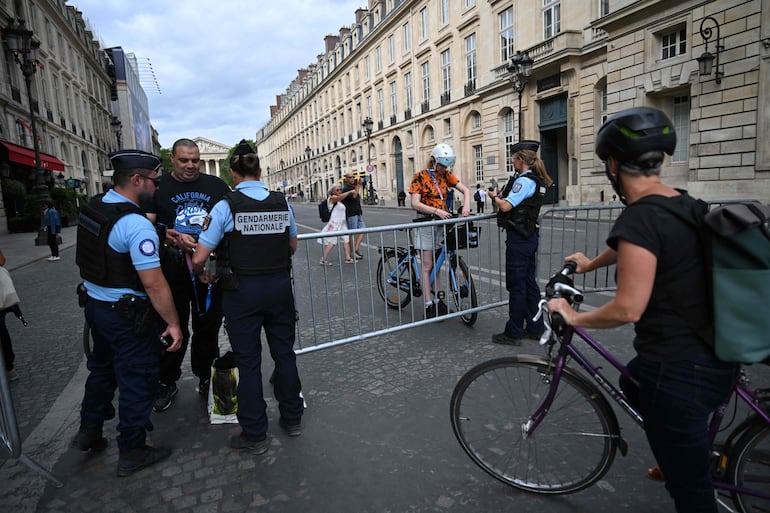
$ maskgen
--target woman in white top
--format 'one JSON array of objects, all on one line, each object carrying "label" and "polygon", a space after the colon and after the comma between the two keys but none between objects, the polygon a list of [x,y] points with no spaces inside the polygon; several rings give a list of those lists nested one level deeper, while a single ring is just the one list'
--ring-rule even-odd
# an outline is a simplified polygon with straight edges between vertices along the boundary
[{"label": "woman in white top", "polygon": [[[328,191],[327,206],[331,213],[330,219],[321,231],[324,232],[332,232],[343,231],[347,229],[346,210],[342,200],[349,196],[353,191],[342,193],[342,185],[336,182]],[[338,239],[342,239],[342,246],[345,252],[345,263],[353,263],[354,261],[350,253],[349,238],[347,235],[340,236],[326,237],[318,239],[318,243],[324,245],[323,256],[320,261],[320,265],[329,266],[333,265],[328,256],[333,247],[337,244]]]}]

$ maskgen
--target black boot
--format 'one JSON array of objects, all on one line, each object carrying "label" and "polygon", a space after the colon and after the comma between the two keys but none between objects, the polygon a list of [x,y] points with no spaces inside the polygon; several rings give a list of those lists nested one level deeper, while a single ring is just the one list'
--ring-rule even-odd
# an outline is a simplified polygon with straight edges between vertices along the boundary
[{"label": "black boot", "polygon": [[108,443],[107,439],[102,436],[102,428],[83,428],[81,427],[71,443],[71,447],[87,453],[89,450],[97,452],[103,450],[107,447]]},{"label": "black boot", "polygon": [[141,469],[158,462],[168,457],[172,452],[170,448],[164,447],[153,447],[146,445],[143,447],[120,453],[117,469],[117,477],[124,477],[129,476]]}]

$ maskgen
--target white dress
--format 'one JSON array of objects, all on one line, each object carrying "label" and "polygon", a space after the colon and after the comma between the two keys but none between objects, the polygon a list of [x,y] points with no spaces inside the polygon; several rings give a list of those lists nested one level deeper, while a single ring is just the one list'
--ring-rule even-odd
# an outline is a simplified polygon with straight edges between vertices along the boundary
[{"label": "white dress", "polygon": [[[336,204],[331,202],[327,198],[327,206],[331,212],[331,215],[330,219],[320,232],[330,232],[347,230],[346,212],[346,208],[342,201],[338,201]],[[336,245],[338,240],[341,239],[343,243],[348,243],[350,238],[346,235],[343,236],[327,237],[317,239],[319,244],[329,244]]]}]

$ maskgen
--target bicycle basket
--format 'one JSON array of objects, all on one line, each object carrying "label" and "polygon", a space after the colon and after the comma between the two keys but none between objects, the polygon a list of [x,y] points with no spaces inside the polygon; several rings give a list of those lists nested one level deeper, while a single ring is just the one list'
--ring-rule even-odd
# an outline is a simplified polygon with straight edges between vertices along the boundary
[{"label": "bicycle basket", "polygon": [[473,222],[455,224],[447,226],[446,233],[446,244],[449,250],[472,248],[477,248],[479,243],[479,238],[481,227],[475,226]]}]

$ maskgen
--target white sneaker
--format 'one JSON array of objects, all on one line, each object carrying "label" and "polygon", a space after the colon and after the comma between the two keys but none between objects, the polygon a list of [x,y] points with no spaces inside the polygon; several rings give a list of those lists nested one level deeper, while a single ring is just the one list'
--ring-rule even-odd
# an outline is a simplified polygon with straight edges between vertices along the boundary
[{"label": "white sneaker", "polygon": [[7,377],[9,382],[19,381],[19,377],[15,369],[10,369],[7,373]]},{"label": "white sneaker", "polygon": [[46,259],[49,261],[54,261],[54,257],[52,256],[50,256]]},{"label": "white sneaker", "polygon": [[58,256],[54,257],[52,257],[53,262],[54,261],[56,261],[60,260],[60,257]]}]

